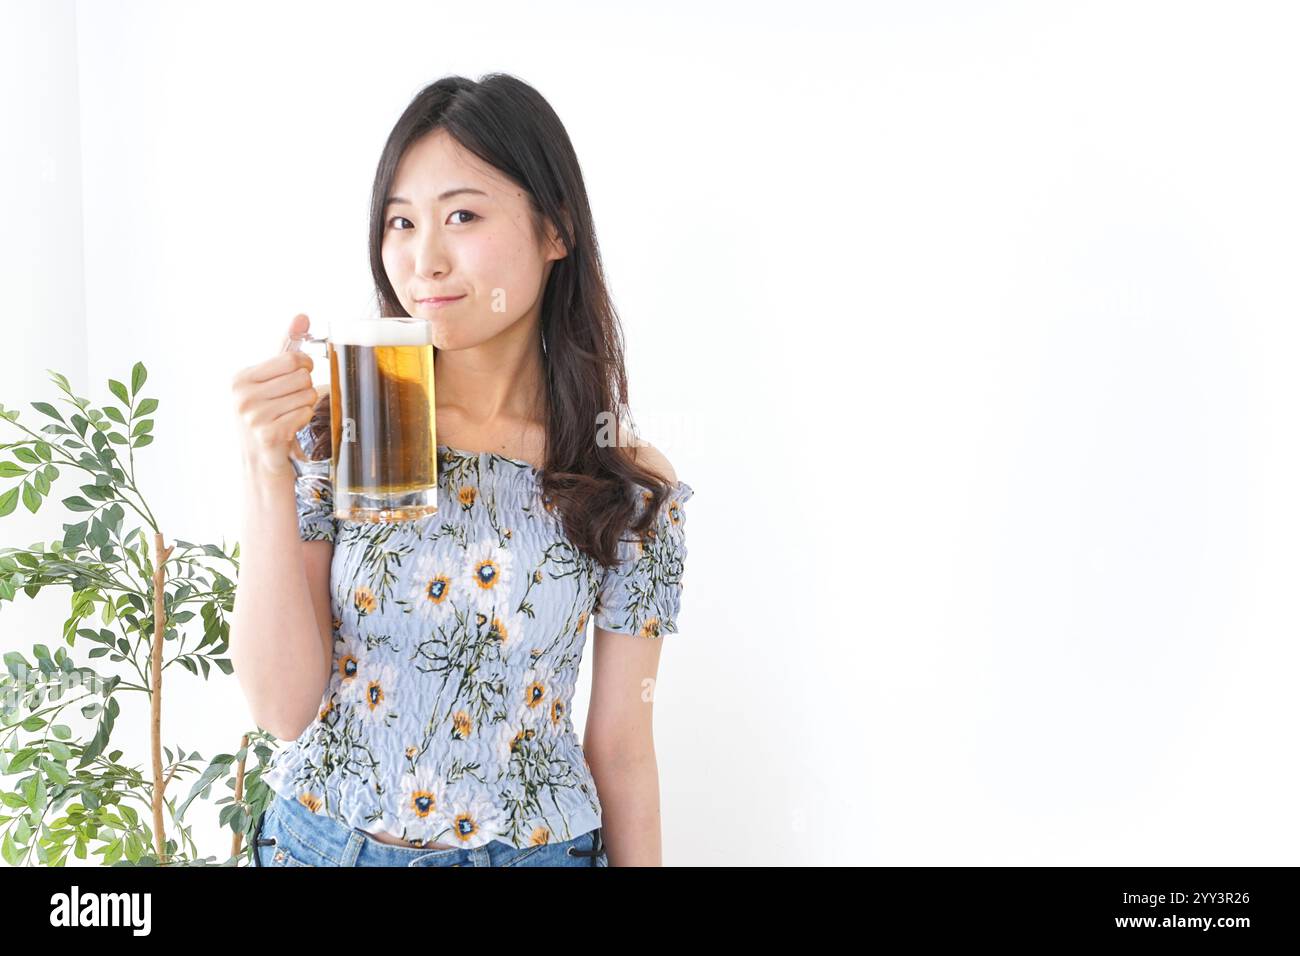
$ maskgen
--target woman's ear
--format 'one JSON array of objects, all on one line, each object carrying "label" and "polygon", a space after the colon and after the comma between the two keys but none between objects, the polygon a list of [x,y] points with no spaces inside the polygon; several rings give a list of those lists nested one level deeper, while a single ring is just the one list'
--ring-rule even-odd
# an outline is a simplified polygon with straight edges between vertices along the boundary
[{"label": "woman's ear", "polygon": [[[547,226],[548,230],[548,259],[562,259],[568,255],[562,238],[556,229],[553,223],[548,220]],[[567,210],[561,208],[560,215],[564,223],[567,234],[572,238],[573,234],[572,220]]]}]

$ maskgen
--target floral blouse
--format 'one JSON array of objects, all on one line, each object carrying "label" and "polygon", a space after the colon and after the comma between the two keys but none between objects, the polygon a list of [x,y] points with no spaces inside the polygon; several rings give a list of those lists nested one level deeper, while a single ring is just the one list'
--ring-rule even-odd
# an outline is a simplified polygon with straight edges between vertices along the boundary
[{"label": "floral blouse", "polygon": [[[683,505],[694,491],[678,480],[645,541],[620,541],[620,564],[607,570],[571,545],[562,530],[560,516],[541,497],[538,471],[528,463],[489,452],[468,452],[439,445],[438,513],[414,521],[380,524],[334,519],[329,462],[300,466],[295,490],[301,539],[334,542],[331,577],[335,664],[316,719],[296,740],[276,751],[263,779],[275,792],[353,827],[388,833],[416,844],[445,843],[471,849],[497,839],[518,847],[571,839],[600,825],[601,808],[593,778],[569,714],[589,625],[649,640],[677,630],[685,553]],[[649,503],[649,490],[639,489],[638,513]]]}]

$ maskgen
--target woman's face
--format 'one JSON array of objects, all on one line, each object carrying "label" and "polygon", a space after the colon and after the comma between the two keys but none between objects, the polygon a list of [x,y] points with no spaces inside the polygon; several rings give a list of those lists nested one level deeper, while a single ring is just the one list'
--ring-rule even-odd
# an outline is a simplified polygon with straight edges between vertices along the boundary
[{"label": "woman's face", "polygon": [[[531,229],[529,199],[524,190],[459,145],[443,130],[435,130],[411,144],[401,158],[389,193],[382,243],[382,259],[388,278],[408,315],[432,320],[434,346],[451,351],[473,347],[491,339],[522,321],[536,322],[540,313],[540,301],[553,260],[564,257],[563,246],[553,232],[545,248],[541,248]],[[459,300],[437,307],[417,299],[463,295]]]}]

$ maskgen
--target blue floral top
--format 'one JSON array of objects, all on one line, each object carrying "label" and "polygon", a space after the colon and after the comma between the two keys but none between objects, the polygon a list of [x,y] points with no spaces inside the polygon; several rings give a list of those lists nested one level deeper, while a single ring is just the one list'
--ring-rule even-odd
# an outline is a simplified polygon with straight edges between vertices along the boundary
[{"label": "blue floral top", "polygon": [[[645,541],[620,541],[620,564],[607,570],[572,546],[563,532],[559,514],[542,500],[538,471],[528,463],[489,452],[468,452],[439,445],[438,514],[410,522],[379,524],[334,519],[329,464],[300,466],[296,495],[301,539],[334,541],[331,578],[335,665],[316,720],[295,741],[276,751],[263,779],[275,792],[357,828],[382,831],[418,844],[445,843],[471,849],[497,839],[518,847],[571,839],[600,825],[601,809],[594,781],[569,714],[590,621],[609,631],[651,639],[677,631],[685,550],[683,505],[694,493],[686,482],[677,481]],[[649,503],[649,490],[639,489],[638,513]]]}]

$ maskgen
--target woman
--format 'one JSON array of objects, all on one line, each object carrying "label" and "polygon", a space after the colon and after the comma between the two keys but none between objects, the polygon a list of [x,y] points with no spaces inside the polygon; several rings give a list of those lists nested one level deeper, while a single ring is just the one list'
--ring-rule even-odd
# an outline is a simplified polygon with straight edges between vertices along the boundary
[{"label": "woman", "polygon": [[[253,853],[257,865],[661,865],[660,828],[651,695],[663,634],[676,632],[685,551],[683,505],[694,493],[661,454],[623,429],[628,396],[618,319],[605,286],[583,179],[569,137],[549,104],[530,86],[506,74],[479,80],[444,77],[418,94],[393,128],[379,163],[371,201],[370,256],[380,316],[425,316],[434,329],[439,514],[416,521],[379,525],[334,520],[328,470],[294,464],[293,445],[328,456],[328,401],[318,402],[304,353],[289,350],[240,372],[233,382],[245,460],[241,579],[231,631],[233,665],[259,725],[292,744],[277,751],[263,778],[277,796],[257,821]],[[595,631],[592,695],[581,744],[568,715],[590,621]],[[291,337],[307,331],[301,314],[290,325]]]}]

